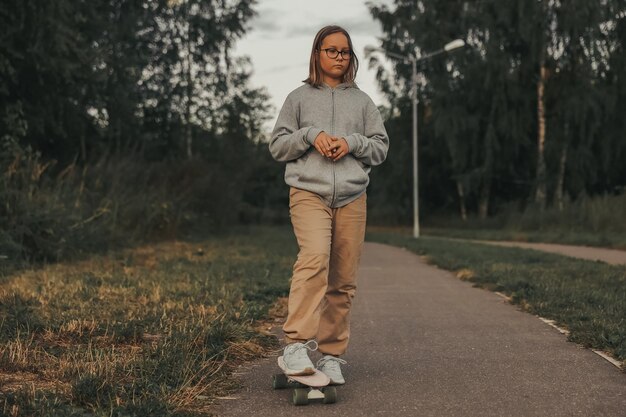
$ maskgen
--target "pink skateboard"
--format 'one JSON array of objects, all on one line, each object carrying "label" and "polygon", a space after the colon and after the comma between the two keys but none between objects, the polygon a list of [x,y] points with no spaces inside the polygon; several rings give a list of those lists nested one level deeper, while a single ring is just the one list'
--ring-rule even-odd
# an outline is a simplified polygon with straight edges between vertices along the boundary
[{"label": "pink skateboard", "polygon": [[278,359],[278,364],[283,373],[273,375],[272,380],[273,389],[293,388],[293,396],[292,401],[294,405],[307,405],[310,400],[322,399],[324,404],[330,404],[335,403],[337,398],[336,389],[334,386],[328,386],[330,382],[329,377],[317,369],[314,374],[304,376],[288,375],[284,373],[285,365],[281,355]]}]

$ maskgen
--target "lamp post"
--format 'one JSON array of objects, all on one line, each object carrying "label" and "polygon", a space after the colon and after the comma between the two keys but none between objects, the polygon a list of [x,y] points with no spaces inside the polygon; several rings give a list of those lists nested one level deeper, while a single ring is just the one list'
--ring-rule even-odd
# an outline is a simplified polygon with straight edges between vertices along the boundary
[{"label": "lamp post", "polygon": [[413,121],[413,214],[414,222],[413,233],[413,237],[417,239],[420,235],[419,216],[418,174],[418,120],[417,73],[417,63],[421,61],[442,53],[451,51],[464,46],[465,42],[461,39],[457,39],[446,44],[443,48],[419,57],[412,55],[402,55],[388,51],[382,48],[367,46],[365,48],[366,55],[374,51],[380,51],[391,57],[407,62],[411,62],[412,70],[411,86]]}]

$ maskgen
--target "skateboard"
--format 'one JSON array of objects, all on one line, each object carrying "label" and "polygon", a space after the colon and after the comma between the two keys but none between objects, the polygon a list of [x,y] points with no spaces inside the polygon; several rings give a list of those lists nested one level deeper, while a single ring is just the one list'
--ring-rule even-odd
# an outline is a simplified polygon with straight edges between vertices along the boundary
[{"label": "skateboard", "polygon": [[278,359],[278,364],[283,373],[273,375],[272,380],[272,385],[273,389],[293,388],[293,394],[292,401],[294,405],[307,405],[310,400],[316,400],[321,399],[324,404],[331,404],[336,402],[337,398],[336,388],[333,386],[329,386],[330,380],[328,376],[316,369],[314,374],[305,376],[287,375],[284,372],[285,366],[282,355]]}]

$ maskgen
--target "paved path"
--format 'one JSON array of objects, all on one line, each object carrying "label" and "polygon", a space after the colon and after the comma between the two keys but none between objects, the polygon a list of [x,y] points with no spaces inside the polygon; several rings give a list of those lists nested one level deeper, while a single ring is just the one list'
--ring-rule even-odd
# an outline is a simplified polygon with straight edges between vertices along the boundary
[{"label": "paved path", "polygon": [[[621,250],[595,247],[567,245],[560,244],[505,241],[471,240],[466,240],[471,242],[511,247],[517,247],[537,250],[555,253],[568,256],[590,260],[599,260],[610,264],[619,265],[626,265],[626,251]],[[456,240],[464,240],[466,239],[453,239]]]},{"label": "paved path", "polygon": [[276,357],[266,358],[242,369],[244,388],[234,395],[237,400],[220,400],[215,409],[218,416],[460,416],[626,416],[626,374],[593,352],[566,341],[564,336],[532,315],[521,311],[496,294],[455,278],[452,274],[424,263],[415,255],[403,249],[368,242],[365,246],[358,278],[358,287],[352,314],[352,337],[344,368],[346,385],[338,388],[339,401],[332,405],[316,403],[297,408],[290,403],[291,390],[273,391],[269,377],[277,371]]}]

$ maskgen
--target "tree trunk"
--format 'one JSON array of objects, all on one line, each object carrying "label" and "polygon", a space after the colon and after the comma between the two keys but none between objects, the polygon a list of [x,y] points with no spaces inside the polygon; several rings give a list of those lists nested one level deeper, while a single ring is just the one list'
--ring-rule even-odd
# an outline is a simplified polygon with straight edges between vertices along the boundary
[{"label": "tree trunk", "polygon": [[558,173],[557,186],[555,192],[555,199],[558,206],[559,211],[563,212],[564,208],[563,198],[564,192],[564,178],[567,159],[568,141],[568,126],[566,122],[564,133],[565,135],[565,142],[562,149],[559,164],[559,169]]},{"label": "tree trunk", "polygon": [[[186,141],[186,150],[187,158],[190,159],[192,158],[192,137],[191,114],[191,105],[192,95],[191,82],[192,84],[190,67],[191,67],[190,59],[188,56],[188,60],[187,67],[188,65],[186,96],[187,94],[186,113],[185,117],[186,119],[185,133]],[[187,52],[190,54],[190,51]]]},{"label": "tree trunk", "polygon": [[567,157],[567,146],[564,146],[562,150],[560,161],[558,177],[558,182],[556,192],[556,198],[558,206],[559,211],[564,211],[563,196],[564,192],[563,191],[565,170]]},{"label": "tree trunk", "polygon": [[463,183],[459,180],[456,181],[458,196],[459,196],[460,212],[462,220],[465,221],[467,220],[467,216],[465,202],[464,190]]},{"label": "tree trunk", "polygon": [[81,131],[80,140],[80,149],[82,161],[86,162],[87,160],[87,155],[85,139],[86,133],[86,126],[84,123]]},{"label": "tree trunk", "polygon": [[486,219],[488,215],[490,192],[491,182],[490,178],[484,179],[480,189],[479,210],[479,219]]},{"label": "tree trunk", "polygon": [[546,202],[546,170],[544,150],[545,150],[545,100],[544,95],[545,83],[547,76],[547,69],[542,59],[540,70],[540,75],[537,84],[537,106],[538,128],[537,144],[538,146],[536,176],[536,181],[535,202],[543,212],[545,208]]},{"label": "tree trunk", "polygon": [[188,159],[192,159],[192,137],[191,114],[191,105],[193,89],[192,88],[192,76],[191,72],[192,60],[191,34],[190,28],[191,24],[190,7],[188,0],[186,7],[187,15],[187,42],[186,77],[187,84],[186,87],[186,99],[185,124],[186,122],[185,131],[186,153]]},{"label": "tree trunk", "polygon": [[485,137],[485,156],[483,168],[482,170],[478,210],[480,219],[486,219],[488,215],[488,211],[490,195],[490,191],[494,168],[494,150],[497,136],[495,125],[493,121],[495,121],[497,112],[496,111],[497,105],[495,100],[493,100],[491,106],[491,110],[489,118],[492,122],[488,125]]}]

